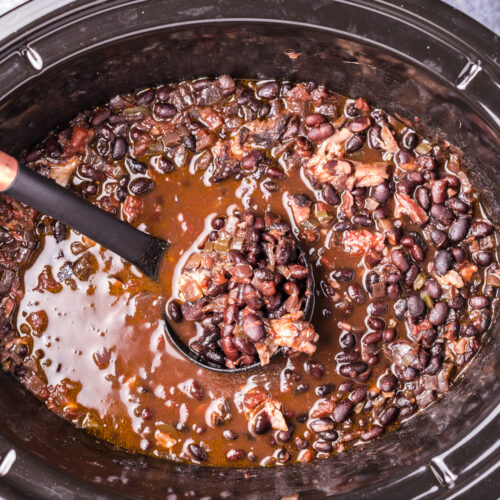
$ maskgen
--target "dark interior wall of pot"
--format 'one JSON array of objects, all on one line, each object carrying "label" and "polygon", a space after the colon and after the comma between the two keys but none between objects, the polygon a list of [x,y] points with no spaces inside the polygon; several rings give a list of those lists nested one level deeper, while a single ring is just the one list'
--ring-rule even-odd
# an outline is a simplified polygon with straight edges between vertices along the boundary
[{"label": "dark interior wall of pot", "polygon": [[[281,24],[228,22],[151,33],[120,40],[71,58],[36,76],[0,101],[0,148],[16,154],[82,110],[104,102],[116,93],[154,84],[199,76],[226,73],[241,77],[276,78],[317,81],[352,97],[363,95],[374,103],[406,118],[421,117],[418,128],[436,131],[464,150],[473,175],[480,186],[489,187],[485,194],[495,220],[500,221],[500,214],[491,202],[500,199],[500,172],[496,153],[500,148],[500,140],[486,114],[480,115],[478,106],[451,86],[420,67],[402,61],[373,45],[350,41],[322,30]],[[222,490],[248,493],[250,498],[273,498],[302,491],[306,498],[315,498],[334,491],[345,491],[396,476],[409,465],[427,462],[447,444],[467,434],[491,409],[499,392],[499,337],[490,335],[476,362],[463,379],[443,401],[390,435],[366,446],[314,464],[247,471],[188,467],[127,454],[112,448],[75,429],[46,410],[9,377],[2,375],[0,386],[0,428],[16,443],[52,464],[54,468],[116,492],[141,498],[164,497],[167,492],[202,491],[204,495],[220,496]],[[407,481],[408,497],[431,487],[436,481],[424,464],[414,479]],[[14,475],[12,481],[16,488],[49,498],[54,493],[49,485],[41,487]],[[481,443],[465,441],[460,453],[468,449]],[[301,55],[295,59],[286,54],[290,49]],[[63,477],[57,475],[61,481],[60,492],[66,492]],[[0,90],[6,86],[0,75]],[[50,50],[57,51],[57,43]]]}]

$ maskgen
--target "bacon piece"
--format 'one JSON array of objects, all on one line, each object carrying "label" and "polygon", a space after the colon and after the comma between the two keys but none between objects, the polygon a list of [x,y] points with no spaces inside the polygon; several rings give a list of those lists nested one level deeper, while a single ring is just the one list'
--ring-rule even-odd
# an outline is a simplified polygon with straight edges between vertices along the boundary
[{"label": "bacon piece", "polygon": [[389,177],[389,173],[387,171],[387,165],[378,165],[360,164],[355,167],[354,177],[357,179],[356,186],[359,187],[368,187],[375,186],[380,184]]},{"label": "bacon piece", "polygon": [[459,274],[460,274],[462,278],[466,281],[471,281],[472,278],[474,274],[478,271],[478,267],[470,262],[467,261],[463,263],[463,264],[460,268]]},{"label": "bacon piece", "polygon": [[371,232],[368,230],[364,229],[362,230],[349,230],[344,232],[343,240],[344,250],[354,255],[361,255],[371,249],[374,249],[380,252],[384,250],[384,242],[385,238],[383,234],[378,232]]},{"label": "bacon piece", "polygon": [[335,407],[335,403],[330,399],[326,399],[317,401],[310,411],[310,418],[319,418],[327,416],[332,414]]},{"label": "bacon piece", "polygon": [[273,343],[279,346],[289,347],[294,351],[306,353],[310,355],[316,351],[316,343],[319,337],[310,323],[304,320],[304,313],[301,311],[287,314],[278,319],[273,319],[269,321],[270,325],[269,333],[272,339]]},{"label": "bacon piece", "polygon": [[127,222],[131,223],[137,219],[138,215],[142,213],[143,209],[143,204],[142,200],[138,197],[133,195],[128,195],[123,204],[123,211],[125,215]]},{"label": "bacon piece", "polygon": [[422,225],[426,223],[428,219],[428,217],[426,213],[415,200],[404,194],[400,193],[396,193],[395,196],[398,205],[395,211],[396,217],[400,216],[401,212],[409,216],[414,223],[418,225]]}]

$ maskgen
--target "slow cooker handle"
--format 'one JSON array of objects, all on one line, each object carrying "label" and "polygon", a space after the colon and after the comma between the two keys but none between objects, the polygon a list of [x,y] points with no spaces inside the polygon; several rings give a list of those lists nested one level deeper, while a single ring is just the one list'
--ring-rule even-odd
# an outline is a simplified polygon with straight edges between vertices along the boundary
[{"label": "slow cooker handle", "polygon": [[7,154],[0,152],[0,191],[24,203],[49,216],[63,222],[136,266],[145,274],[153,280],[157,280],[160,261],[168,245],[164,240],[154,237],[136,229],[59,185],[55,182],[36,173]]}]

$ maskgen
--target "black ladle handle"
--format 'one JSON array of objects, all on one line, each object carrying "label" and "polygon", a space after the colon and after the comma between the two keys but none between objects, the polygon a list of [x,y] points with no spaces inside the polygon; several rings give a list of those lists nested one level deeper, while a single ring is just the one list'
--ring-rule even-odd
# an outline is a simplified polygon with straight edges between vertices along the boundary
[{"label": "black ladle handle", "polygon": [[153,280],[157,279],[159,264],[168,245],[165,241],[147,234],[122,221],[59,185],[55,182],[36,173],[4,153],[0,153],[0,191],[26,204],[47,215],[63,222],[136,266],[145,274]]}]

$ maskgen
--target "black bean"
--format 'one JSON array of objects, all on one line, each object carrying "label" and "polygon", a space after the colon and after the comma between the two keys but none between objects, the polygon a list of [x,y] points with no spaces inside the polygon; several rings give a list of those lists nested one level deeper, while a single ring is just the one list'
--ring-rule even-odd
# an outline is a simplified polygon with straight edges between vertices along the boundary
[{"label": "black bean", "polygon": [[479,335],[479,331],[477,327],[473,324],[471,323],[465,328],[464,332],[464,336],[469,337],[475,337]]},{"label": "black bean", "polygon": [[322,185],[322,196],[324,201],[328,204],[336,206],[341,202],[340,197],[332,185],[328,183],[326,183]]},{"label": "black bean", "polygon": [[433,182],[431,186],[431,196],[433,203],[438,204],[443,204],[447,197],[446,192],[448,185],[446,180],[441,179]]},{"label": "black bean", "polygon": [[469,209],[469,205],[462,200],[456,197],[449,199],[444,203],[449,207],[456,213],[463,214],[467,213]]},{"label": "black bean", "polygon": [[398,415],[399,411],[397,407],[395,406],[391,406],[389,407],[383,411],[379,417],[380,423],[385,426],[389,425],[395,421]]},{"label": "black bean", "polygon": [[385,392],[390,392],[394,391],[397,385],[397,379],[391,374],[386,374],[380,378],[378,382],[381,389]]},{"label": "black bean", "polygon": [[367,314],[370,316],[380,316],[384,315],[387,311],[388,307],[388,303],[386,301],[382,300],[378,300],[370,303],[367,308]]},{"label": "black bean", "polygon": [[253,342],[258,342],[264,338],[265,334],[265,330],[261,320],[260,320],[258,316],[252,313],[244,315],[242,326],[245,333],[248,338]]},{"label": "black bean", "polygon": [[333,442],[337,440],[339,436],[339,435],[336,431],[332,430],[328,431],[324,431],[318,434],[320,438],[324,441]]},{"label": "black bean", "polygon": [[157,117],[165,119],[170,118],[176,115],[177,113],[177,109],[173,105],[165,103],[157,103],[154,107],[154,112]]},{"label": "black bean", "polygon": [[334,132],[333,126],[329,123],[324,123],[308,130],[307,135],[308,139],[314,142],[318,142],[323,140],[331,136]]},{"label": "black bean", "polygon": [[387,183],[384,182],[380,184],[371,188],[371,197],[376,201],[381,204],[384,204],[389,198],[390,194],[390,190],[387,184]]},{"label": "black bean", "polygon": [[396,330],[393,328],[387,328],[383,333],[383,338],[385,342],[391,342],[396,338],[397,334]]},{"label": "black bean", "polygon": [[411,195],[415,187],[414,183],[408,178],[407,177],[398,182],[396,188],[397,188],[397,192],[400,193],[407,195]]},{"label": "black bean", "polygon": [[453,242],[458,242],[463,240],[467,235],[470,225],[470,220],[467,218],[461,217],[452,224],[448,232],[449,239]]},{"label": "black bean", "polygon": [[125,155],[127,152],[128,147],[126,142],[123,138],[119,137],[114,141],[112,151],[112,158],[116,160],[122,159]]},{"label": "black bean", "polygon": [[436,248],[440,249],[445,248],[449,246],[449,241],[448,237],[446,233],[438,229],[433,229],[431,232],[431,239],[436,247]]},{"label": "black bean", "polygon": [[360,386],[353,390],[353,391],[350,396],[351,401],[355,404],[357,404],[361,402],[365,399],[367,394],[367,390],[368,390],[366,386]]},{"label": "black bean", "polygon": [[91,124],[93,127],[97,127],[103,123],[110,115],[110,110],[107,108],[100,108],[96,110],[95,110],[91,118]]},{"label": "black bean", "polygon": [[316,432],[322,432],[332,430],[334,429],[335,424],[332,419],[328,418],[319,418],[317,419],[312,421],[309,425],[312,430]]},{"label": "black bean", "polygon": [[345,377],[348,378],[354,377],[362,373],[366,370],[367,366],[364,362],[353,362],[345,364],[340,366],[339,371],[340,374]]},{"label": "black bean", "polygon": [[309,384],[304,383],[300,383],[302,384],[297,385],[296,390],[296,392],[301,394],[306,392],[308,391],[310,387]]},{"label": "black bean", "polygon": [[344,422],[346,420],[351,416],[354,410],[354,406],[351,400],[343,400],[336,403],[332,416],[335,422],[338,423]]},{"label": "black bean", "polygon": [[431,201],[430,194],[428,189],[424,187],[418,187],[415,192],[415,198],[419,204],[423,209],[427,211],[431,206]]},{"label": "black bean", "polygon": [[155,182],[150,179],[146,177],[142,177],[134,179],[130,184],[129,187],[130,192],[135,195],[143,195],[151,191],[155,186]]},{"label": "black bean", "polygon": [[286,431],[282,431],[278,432],[277,437],[279,441],[286,442],[290,441],[293,435],[295,429],[293,425],[289,424],[288,425],[288,430]]},{"label": "black bean", "polygon": [[418,137],[416,133],[412,131],[408,131],[403,137],[403,146],[408,149],[413,150],[417,146],[419,141]]},{"label": "black bean", "polygon": [[440,298],[442,291],[441,287],[437,282],[432,280],[428,280],[425,285],[425,289],[431,298],[435,300]]},{"label": "black bean", "polygon": [[[369,317],[366,321],[368,327],[377,332],[382,331],[385,327],[385,322],[383,319],[376,317]],[[381,339],[374,340],[375,336],[372,334],[367,334],[363,339],[363,343],[367,344],[376,342]]]},{"label": "black bean", "polygon": [[170,300],[167,305],[167,312],[168,316],[172,321],[177,322],[177,323],[181,321],[183,316],[180,304],[174,300]]},{"label": "black bean", "polygon": [[275,98],[278,94],[280,89],[280,86],[278,82],[272,81],[273,82],[268,82],[264,84],[257,89],[257,96],[264,99],[271,99]]},{"label": "black bean", "polygon": [[373,126],[369,128],[367,133],[368,139],[368,143],[371,149],[375,149],[376,150],[380,149],[382,144],[383,144],[381,137],[381,127],[378,125],[373,125]]},{"label": "black bean", "polygon": [[355,303],[359,304],[363,304],[365,300],[365,295],[361,286],[357,284],[353,284],[348,286],[348,294],[349,296]]},{"label": "black bean", "polygon": [[417,295],[410,295],[407,299],[407,308],[410,315],[415,318],[421,317],[426,311],[426,307],[424,301]]},{"label": "black bean", "polygon": [[359,134],[354,134],[349,137],[345,143],[345,151],[348,153],[352,153],[357,151],[363,147],[364,143],[364,138]]},{"label": "black bean", "polygon": [[352,132],[356,133],[361,132],[367,129],[371,124],[371,118],[368,116],[361,116],[355,118],[351,120],[347,123],[347,128]]},{"label": "black bean", "polygon": [[199,461],[204,461],[208,460],[208,457],[206,451],[198,445],[197,445],[193,443],[189,443],[188,448],[189,452],[193,458]]},{"label": "black bean", "polygon": [[400,250],[396,249],[391,252],[391,260],[393,264],[397,267],[403,272],[405,272],[409,270],[410,266],[406,257],[404,253]]},{"label": "black bean", "polygon": [[434,269],[439,275],[443,275],[447,273],[453,266],[453,259],[452,255],[449,251],[445,250],[440,250],[435,254],[434,261]]},{"label": "black bean", "polygon": [[209,349],[203,353],[204,357],[209,361],[218,365],[224,365],[225,361],[225,356],[221,351],[213,349]]},{"label": "black bean", "polygon": [[327,120],[326,119],[324,115],[317,113],[312,113],[305,117],[305,124],[310,127],[323,123]]},{"label": "black bean", "polygon": [[453,213],[449,208],[444,205],[438,204],[433,204],[430,210],[430,215],[436,220],[445,226],[447,226],[451,224],[453,220]]},{"label": "black bean", "polygon": [[387,218],[388,216],[387,212],[386,207],[383,206],[378,208],[372,213],[373,220],[381,220]]},{"label": "black bean", "polygon": [[260,412],[255,419],[254,424],[253,431],[257,434],[263,434],[270,430],[271,426],[271,422],[269,417],[267,413],[265,412]]},{"label": "black bean", "polygon": [[320,397],[324,397],[332,393],[335,389],[335,388],[334,384],[328,383],[316,387],[315,391],[316,395]]},{"label": "black bean", "polygon": [[436,302],[433,308],[430,312],[428,318],[431,323],[436,326],[439,326],[445,323],[449,312],[449,308],[446,302]]},{"label": "black bean", "polygon": [[[95,182],[85,181],[80,184],[80,187],[82,191],[85,196],[93,196],[97,194],[98,192],[98,186]],[[128,194],[125,194],[125,198],[126,196]]]},{"label": "black bean", "polygon": [[482,295],[476,295],[469,298],[469,302],[470,306],[474,309],[483,309],[489,306],[490,301],[486,296]]},{"label": "black bean", "polygon": [[246,339],[243,338],[235,335],[232,339],[233,341],[234,346],[240,351],[245,354],[250,356],[255,354],[256,350],[253,344]]},{"label": "black bean", "polygon": [[451,248],[451,252],[454,259],[458,264],[462,263],[467,257],[467,255],[463,248],[457,247],[459,248]]},{"label": "black bean", "polygon": [[313,444],[313,448],[317,451],[321,453],[328,453],[332,451],[333,447],[331,443],[326,441],[315,441]]},{"label": "black bean", "polygon": [[460,295],[458,295],[450,299],[448,303],[451,308],[454,309],[460,309],[464,308],[466,304],[465,299]]},{"label": "black bean", "polygon": [[356,339],[354,335],[352,333],[348,332],[343,332],[340,337],[339,340],[340,347],[343,349],[352,349],[356,344]]},{"label": "black bean", "polygon": [[341,268],[334,270],[331,274],[332,278],[338,281],[345,282],[351,281],[354,277],[354,270],[350,268]]},{"label": "black bean", "polygon": [[489,266],[492,262],[492,256],[490,252],[484,251],[479,251],[474,254],[473,255],[473,259],[474,263],[481,267],[485,267]]},{"label": "black bean", "polygon": [[375,425],[372,425],[370,429],[364,432],[360,435],[360,437],[363,441],[367,441],[372,440],[380,436],[384,433],[384,428],[378,425],[374,424]]},{"label": "black bean", "polygon": [[55,238],[58,243],[66,239],[67,235],[67,228],[65,224],[57,220],[54,220],[52,224],[52,228],[53,232]]},{"label": "black bean", "polygon": [[125,160],[125,165],[131,172],[135,173],[142,174],[146,173],[147,169],[147,166],[143,163],[131,157],[127,157]]},{"label": "black bean", "polygon": [[482,238],[482,237],[490,235],[494,230],[493,226],[489,223],[484,221],[477,221],[472,224],[472,231],[471,229],[472,235],[476,238]]}]

